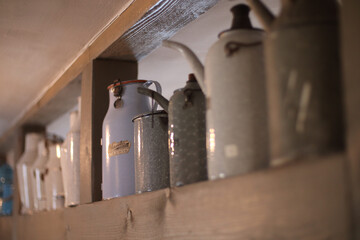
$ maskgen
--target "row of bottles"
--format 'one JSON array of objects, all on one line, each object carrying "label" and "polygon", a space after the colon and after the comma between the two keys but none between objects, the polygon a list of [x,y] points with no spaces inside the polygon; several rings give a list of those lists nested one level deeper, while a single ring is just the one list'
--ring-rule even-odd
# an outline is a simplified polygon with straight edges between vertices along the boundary
[{"label": "row of bottles", "polygon": [[[175,49],[185,56],[194,71],[185,87],[175,91],[170,101],[161,96],[160,85],[155,92],[147,87],[155,81],[138,80],[126,81],[118,81],[109,86],[110,105],[103,124],[102,146],[103,150],[103,181],[102,186],[104,199],[159,189],[168,186],[179,186],[208,179],[213,180],[246,173],[269,167],[270,163],[280,163],[310,155],[326,154],[343,149],[343,130],[341,85],[338,46],[337,11],[338,3],[334,0],[319,1],[314,4],[308,1],[283,1],[283,8],[277,20],[259,0],[248,0],[255,13],[259,17],[267,32],[253,28],[249,18],[250,8],[242,3],[230,9],[234,15],[231,28],[221,33],[218,40],[209,50],[204,66],[189,48],[178,42],[164,41],[163,46]],[[162,106],[165,112],[158,112],[143,96],[148,96]],[[131,118],[135,124],[131,126]],[[168,134],[164,133],[167,126]]]},{"label": "row of bottles", "polygon": [[28,133],[25,137],[25,150],[18,162],[16,166],[19,185],[20,200],[22,204],[21,211],[22,214],[30,214],[34,212],[59,209],[65,206],[79,205],[80,199],[79,195],[80,191],[79,181],[80,169],[79,167],[80,163],[80,116],[78,110],[70,113],[70,130],[64,142],[59,137],[52,135],[45,136],[44,134],[34,133]]}]

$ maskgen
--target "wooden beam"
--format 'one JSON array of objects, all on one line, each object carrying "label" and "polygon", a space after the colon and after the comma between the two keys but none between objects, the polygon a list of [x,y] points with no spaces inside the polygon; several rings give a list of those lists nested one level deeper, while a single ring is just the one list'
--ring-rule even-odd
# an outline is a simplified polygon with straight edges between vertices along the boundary
[{"label": "wooden beam", "polygon": [[270,240],[289,239],[306,240],[325,239],[348,240],[350,235],[349,228],[350,221],[349,204],[346,192],[346,187],[344,166],[345,158],[342,154],[315,159],[310,159],[294,163],[281,167],[221,180],[202,182],[178,188],[168,189],[88,204],[81,205],[60,211],[37,214],[33,216],[21,217],[19,229],[23,236],[32,236],[32,239],[44,239],[44,233],[48,233],[47,239],[87,240],[98,239],[108,240],[113,239],[243,239],[255,239]]},{"label": "wooden beam", "polygon": [[347,150],[348,168],[350,179],[352,193],[353,207],[352,211],[353,215],[353,225],[354,239],[360,240],[360,156],[360,150],[359,146],[360,138],[360,70],[359,66],[360,58],[360,13],[360,1],[356,0],[344,0],[343,2],[341,16],[341,33],[343,68],[343,73],[346,111],[347,129]]},{"label": "wooden beam", "polygon": [[116,60],[97,59],[88,65],[83,73],[82,87],[81,128],[80,155],[80,203],[87,203],[95,201],[100,201],[102,198],[101,186],[102,180],[102,149],[100,144],[102,135],[102,123],[107,111],[109,98],[107,87],[116,79],[128,80],[137,78],[137,62]]},{"label": "wooden beam", "polygon": [[[27,123],[36,122],[40,119],[40,115],[49,117],[53,120],[52,114],[45,109],[50,109],[51,100],[55,97],[80,75],[87,65],[89,65],[93,59],[98,58],[101,54],[101,58],[130,59],[139,59],[149,53],[160,44],[162,40],[171,36],[179,29],[191,21],[195,19],[215,4],[219,0],[175,0],[134,0],[132,4],[99,35],[74,61],[64,72],[60,77],[54,80],[54,82],[35,104],[31,106],[19,119],[10,126],[0,138],[0,151],[5,151],[12,146],[7,144],[14,141],[14,134],[18,128]],[[76,97],[74,98],[67,98],[76,103]],[[56,112],[55,117],[61,115],[60,112]],[[68,88],[65,92],[69,92]]]},{"label": "wooden beam", "polygon": [[187,24],[197,18],[202,14],[215,5],[220,0],[200,0],[196,1],[188,0],[162,0],[149,10],[143,18],[138,21],[117,40],[108,47],[99,57],[106,58],[132,60],[139,60],[160,46],[163,40],[171,37],[179,30]]}]

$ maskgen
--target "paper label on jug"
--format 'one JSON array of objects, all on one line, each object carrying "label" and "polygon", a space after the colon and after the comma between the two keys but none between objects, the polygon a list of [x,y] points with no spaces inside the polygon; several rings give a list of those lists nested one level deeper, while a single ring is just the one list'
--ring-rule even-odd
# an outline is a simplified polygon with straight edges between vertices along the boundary
[{"label": "paper label on jug", "polygon": [[114,142],[110,144],[109,143],[108,149],[109,157],[110,157],[122,154],[126,154],[130,151],[131,143],[129,141],[125,140],[126,141]]}]

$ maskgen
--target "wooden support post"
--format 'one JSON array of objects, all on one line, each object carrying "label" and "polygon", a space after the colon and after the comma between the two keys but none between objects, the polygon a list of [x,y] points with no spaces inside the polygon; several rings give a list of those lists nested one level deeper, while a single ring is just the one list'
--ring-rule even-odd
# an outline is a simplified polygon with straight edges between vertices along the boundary
[{"label": "wooden support post", "polygon": [[116,79],[128,80],[137,78],[137,61],[128,61],[101,59],[96,59],[89,64],[85,69],[82,75],[81,114],[80,167],[80,203],[88,203],[102,200],[102,194],[101,188],[102,178],[102,150],[101,146],[102,128],[102,123],[108,108],[108,92],[107,87]]},{"label": "wooden support post", "polygon": [[347,136],[347,160],[351,186],[353,222],[352,226],[353,226],[354,239],[360,240],[360,156],[360,149],[359,145],[360,141],[360,72],[359,64],[360,60],[360,30],[359,26],[360,22],[360,1],[356,0],[343,0],[341,21],[342,37],[342,46],[343,68],[344,86],[346,110]]}]

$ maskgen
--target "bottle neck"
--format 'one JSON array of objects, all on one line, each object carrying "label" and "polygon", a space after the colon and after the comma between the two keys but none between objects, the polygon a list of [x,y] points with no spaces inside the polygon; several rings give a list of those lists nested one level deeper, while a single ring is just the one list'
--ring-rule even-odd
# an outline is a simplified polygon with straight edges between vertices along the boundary
[{"label": "bottle neck", "polygon": [[41,134],[31,133],[32,134],[27,134],[25,138],[25,151],[29,151],[36,150],[39,142],[43,138]]}]

